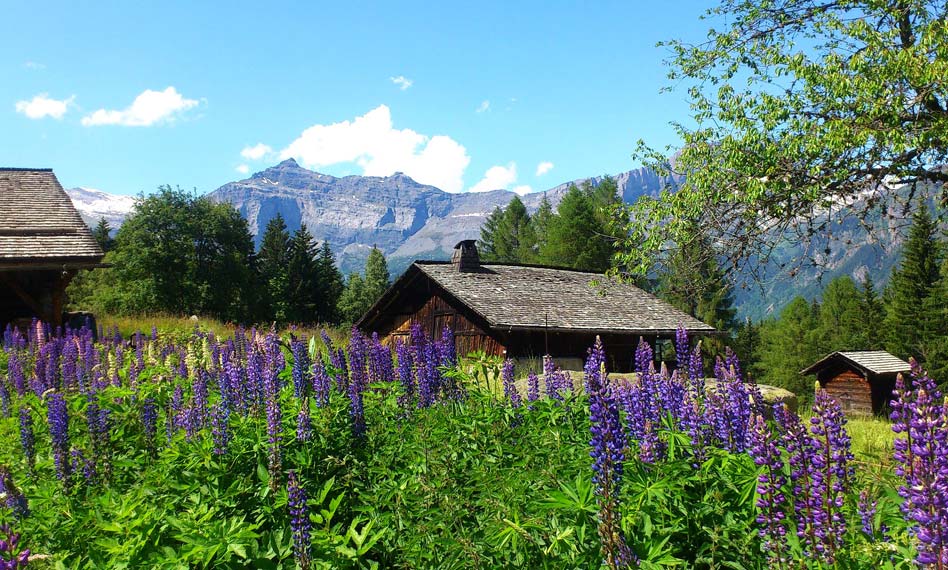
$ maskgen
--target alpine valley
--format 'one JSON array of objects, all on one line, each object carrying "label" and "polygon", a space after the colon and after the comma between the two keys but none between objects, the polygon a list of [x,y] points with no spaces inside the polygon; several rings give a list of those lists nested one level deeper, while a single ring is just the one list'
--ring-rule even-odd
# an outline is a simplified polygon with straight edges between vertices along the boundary
[{"label": "alpine valley", "polygon": [[[292,233],[304,222],[317,240],[328,240],[344,273],[361,270],[373,245],[385,254],[393,277],[401,273],[414,259],[449,259],[454,245],[460,240],[478,238],[482,224],[496,207],[505,207],[516,194],[505,189],[474,193],[450,193],[417,182],[400,172],[386,177],[357,176],[336,177],[303,168],[292,158],[243,179],[225,184],[208,194],[213,200],[230,203],[248,220],[251,231],[259,238],[268,221],[280,213]],[[871,242],[857,235],[861,230],[855,227],[836,233],[837,246],[822,268],[803,269],[793,277],[776,275],[763,284],[736,289],[736,304],[742,317],[759,318],[778,310],[798,293],[811,298],[819,293],[820,283],[845,272],[859,278],[868,271],[877,283],[885,283],[901,242],[898,232],[884,231]],[[115,229],[131,208],[131,198],[83,188],[66,189],[87,224],[94,225],[104,216]],[[676,188],[680,178],[664,177],[651,170],[642,168],[613,175],[624,200],[630,204],[643,195],[655,196],[665,187]],[[569,182],[521,197],[529,212],[536,209],[545,195],[555,207],[570,185],[588,181],[595,186],[603,176]],[[790,244],[780,257],[791,259],[798,253]]]}]

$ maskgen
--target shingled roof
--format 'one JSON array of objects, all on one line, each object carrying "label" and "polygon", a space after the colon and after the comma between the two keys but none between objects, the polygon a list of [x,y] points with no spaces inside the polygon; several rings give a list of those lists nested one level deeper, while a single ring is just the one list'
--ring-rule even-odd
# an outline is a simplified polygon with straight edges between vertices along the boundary
[{"label": "shingled roof", "polygon": [[830,354],[801,372],[801,374],[813,374],[836,361],[842,360],[866,372],[874,374],[893,374],[903,372],[908,372],[911,368],[909,363],[885,351],[838,351]]},{"label": "shingled roof", "polygon": [[[536,266],[483,263],[476,272],[460,272],[451,263],[419,261],[414,263],[399,281],[411,279],[413,271],[420,272],[483,318],[491,327],[506,330],[533,330],[603,332],[638,334],[673,334],[680,325],[691,332],[716,333],[715,329],[631,284],[616,282],[596,273]],[[373,313],[371,309],[363,320]],[[397,282],[392,289],[400,288]]]},{"label": "shingled roof", "polygon": [[104,254],[51,169],[0,168],[0,268],[39,269],[93,267],[100,263]]}]

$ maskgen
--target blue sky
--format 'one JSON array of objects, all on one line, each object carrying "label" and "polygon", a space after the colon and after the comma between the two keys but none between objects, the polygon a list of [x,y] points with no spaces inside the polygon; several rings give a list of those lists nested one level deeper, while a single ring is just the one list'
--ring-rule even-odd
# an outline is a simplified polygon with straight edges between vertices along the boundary
[{"label": "blue sky", "polygon": [[25,24],[6,27],[0,39],[0,133],[0,166],[53,167],[64,186],[87,186],[114,193],[136,194],[166,183],[205,192],[293,155],[304,166],[332,174],[390,174],[397,170],[450,191],[490,189],[542,190],[566,180],[636,168],[631,156],[639,137],[657,146],[676,143],[669,121],[687,119],[685,92],[658,93],[667,82],[662,61],[668,53],[654,43],[678,37],[699,42],[708,23],[698,20],[709,3],[690,0],[667,5],[660,2],[337,3],[165,2],[137,3],[19,2],[4,7],[5,21]]}]

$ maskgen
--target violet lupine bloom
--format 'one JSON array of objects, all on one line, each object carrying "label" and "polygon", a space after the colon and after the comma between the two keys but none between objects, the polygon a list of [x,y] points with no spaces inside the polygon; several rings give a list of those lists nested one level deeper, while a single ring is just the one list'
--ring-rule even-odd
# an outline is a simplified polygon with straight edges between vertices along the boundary
[{"label": "violet lupine bloom", "polygon": [[12,511],[13,515],[18,519],[26,518],[29,514],[29,510],[27,500],[21,491],[15,485],[11,471],[5,465],[0,465],[0,497],[4,498],[3,505]]},{"label": "violet lupine bloom", "polygon": [[538,375],[531,370],[528,374],[527,383],[527,401],[531,403],[537,401],[540,395],[540,384]]},{"label": "violet lupine bloom", "polygon": [[814,467],[813,458],[821,452],[819,442],[812,436],[798,416],[785,405],[774,406],[774,417],[779,427],[779,436],[786,455],[786,459],[790,469],[789,483],[796,524],[796,535],[800,540],[802,551],[806,557],[815,557],[818,551],[816,545],[823,540],[816,535],[816,520],[815,513],[822,511],[822,496],[815,495],[812,482]]},{"label": "violet lupine bloom", "polygon": [[99,407],[94,399],[90,398],[86,413],[90,440],[94,457],[90,458],[90,461],[99,461],[104,479],[109,479],[111,472],[111,444],[109,418],[110,413],[108,409]]},{"label": "violet lupine bloom", "polygon": [[359,388],[358,384],[352,382],[349,387],[348,393],[350,401],[350,412],[352,435],[355,440],[360,441],[365,438],[367,430],[364,411],[364,406],[363,393]]},{"label": "violet lupine bloom", "polygon": [[152,396],[144,399],[142,410],[142,415],[143,433],[145,437],[146,445],[153,455],[156,451],[157,421],[158,417],[156,400]]},{"label": "violet lupine bloom", "polygon": [[367,367],[367,340],[357,328],[353,327],[350,340],[348,353],[349,377],[350,384],[356,384],[359,392],[363,391],[368,384]]},{"label": "violet lupine bloom", "polygon": [[303,341],[294,338],[291,342],[291,351],[293,359],[292,370],[292,376],[294,391],[294,396],[299,399],[305,395],[307,385],[310,380],[310,361],[307,343]]},{"label": "violet lupine bloom", "polygon": [[312,424],[310,414],[309,402],[306,399],[302,400],[299,412],[297,416],[297,424],[296,439],[301,442],[305,442],[310,440],[312,436]]},{"label": "violet lupine bloom", "polygon": [[514,363],[512,359],[506,359],[503,364],[501,374],[505,398],[509,401],[514,408],[520,407],[521,403],[521,397],[515,384],[515,376]]},{"label": "violet lupine bloom", "polygon": [[397,366],[396,371],[398,379],[402,387],[402,393],[399,399],[399,403],[404,407],[409,407],[414,395],[415,389],[415,385],[413,375],[413,363],[412,352],[407,344],[399,340],[396,343],[396,351]]},{"label": "violet lupine bloom", "polygon": [[675,355],[677,362],[677,368],[684,373],[688,374],[689,379],[691,379],[691,371],[689,365],[691,354],[691,347],[686,329],[681,324],[677,329],[674,344]]},{"label": "violet lupine bloom", "polygon": [[[633,557],[622,533],[619,500],[624,458],[625,435],[621,425],[618,406],[612,387],[605,372],[605,364],[601,341],[598,337],[591,353],[586,368],[590,373],[587,379],[587,388],[589,395],[591,432],[590,455],[593,460],[593,482],[596,487],[597,499],[599,507],[599,523],[598,528],[605,565],[611,569],[624,568],[632,563]],[[591,372],[598,369],[598,373]]]},{"label": "violet lupine bloom", "polygon": [[7,366],[8,372],[8,378],[18,396],[22,397],[26,394],[27,385],[23,368],[18,355],[16,351],[12,351],[9,355]]},{"label": "violet lupine bloom", "polygon": [[34,422],[31,411],[28,407],[21,407],[19,411],[20,429],[20,439],[21,445],[28,467],[30,473],[34,473],[36,454],[35,445],[35,439]]},{"label": "violet lupine bloom", "polygon": [[324,407],[328,405],[332,386],[331,380],[322,361],[318,360],[314,365],[312,379],[312,387],[317,408],[318,407]]},{"label": "violet lupine bloom", "polygon": [[301,570],[308,570],[311,565],[311,523],[309,517],[306,492],[300,484],[296,472],[292,469],[288,474],[287,490],[288,494],[288,508],[290,515],[290,524],[293,535],[294,554]]},{"label": "violet lupine bloom", "polygon": [[11,413],[11,396],[5,379],[0,378],[0,413],[5,417],[10,417]]},{"label": "violet lupine bloom", "polygon": [[71,474],[71,466],[69,460],[70,445],[69,434],[69,420],[66,402],[62,394],[56,391],[49,393],[47,407],[47,420],[50,432],[56,475],[68,490]]},{"label": "violet lupine bloom", "polygon": [[813,456],[813,485],[814,495],[823,497],[821,508],[814,509],[815,534],[820,541],[816,545],[817,552],[830,564],[834,563],[836,550],[841,546],[846,530],[846,524],[843,509],[850,482],[853,476],[851,441],[845,428],[846,419],[838,402],[827,394],[824,390],[817,390],[814,402],[811,420],[811,432],[819,441],[822,450]]},{"label": "violet lupine bloom", "polygon": [[768,554],[771,566],[784,564],[786,560],[786,528],[784,506],[786,500],[782,490],[786,481],[782,472],[784,464],[781,458],[781,452],[777,445],[771,429],[761,415],[755,415],[751,420],[749,435],[749,453],[757,466],[762,469],[758,477],[757,493],[758,497],[756,504],[760,512],[756,520],[761,526],[758,533],[764,540],[764,547]]},{"label": "violet lupine bloom", "polygon": [[207,410],[209,393],[208,390],[208,372],[203,368],[198,368],[195,373],[192,383],[192,393],[194,421],[198,429],[203,428],[207,422]]},{"label": "violet lupine bloom", "polygon": [[20,535],[12,531],[8,525],[0,525],[0,570],[17,570],[26,568],[28,564],[30,553],[29,549],[25,549],[20,552],[19,545]]},{"label": "violet lupine bloom", "polygon": [[860,492],[857,509],[862,525],[862,530],[868,537],[874,537],[874,521],[877,509],[877,501],[871,498],[868,490],[865,489]]},{"label": "violet lupine bloom", "polygon": [[919,540],[917,562],[922,566],[930,565],[943,568],[948,561],[948,495],[944,492],[948,485],[948,424],[944,407],[938,404],[942,396],[934,382],[912,359],[912,389],[907,388],[904,377],[900,374],[897,378],[892,409],[893,430],[896,434],[894,456],[897,462],[896,472],[906,483],[897,490],[904,499],[901,508],[911,525],[909,530]]},{"label": "violet lupine bloom", "polygon": [[229,424],[230,411],[220,404],[215,404],[210,411],[210,418],[212,437],[214,444],[213,454],[220,455],[226,455],[231,438],[231,434]]},{"label": "violet lupine bloom", "polygon": [[558,391],[559,387],[559,380],[555,364],[551,356],[549,355],[543,355],[543,376],[547,397],[557,399],[561,399],[562,398]]}]

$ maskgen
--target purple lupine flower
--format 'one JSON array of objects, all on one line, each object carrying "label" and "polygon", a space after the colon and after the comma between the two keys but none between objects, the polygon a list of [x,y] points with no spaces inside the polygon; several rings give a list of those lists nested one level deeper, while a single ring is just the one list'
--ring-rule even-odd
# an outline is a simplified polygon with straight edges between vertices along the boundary
[{"label": "purple lupine flower", "polygon": [[514,408],[520,407],[521,403],[521,397],[515,383],[514,361],[511,359],[506,359],[503,364],[501,375],[502,379],[505,398],[509,401]]},{"label": "purple lupine flower", "polygon": [[157,421],[158,417],[156,400],[152,397],[146,397],[143,403],[142,410],[142,417],[143,433],[145,437],[146,446],[153,456],[156,452],[157,434]]},{"label": "purple lupine flower", "polygon": [[75,337],[68,335],[62,343],[61,359],[62,387],[70,387],[78,384],[77,369],[77,364],[79,349]]},{"label": "purple lupine flower", "polygon": [[[591,433],[590,454],[593,460],[593,482],[596,487],[599,516],[598,530],[601,542],[605,566],[614,569],[624,567],[631,563],[632,555],[622,533],[619,500],[624,458],[625,435],[620,422],[619,410],[614,393],[606,372],[601,340],[597,337],[589,358],[593,363],[587,362],[586,368],[590,373],[587,379],[587,388],[589,395]],[[593,372],[597,367],[599,372]]]},{"label": "purple lupine flower", "polygon": [[294,391],[294,396],[299,399],[303,397],[306,392],[306,388],[310,381],[310,361],[307,343],[302,340],[298,340],[294,338],[290,343],[293,360],[292,369],[292,376]]},{"label": "purple lupine flower", "polygon": [[11,395],[8,386],[7,380],[3,378],[0,378],[0,413],[5,417],[11,417]]},{"label": "purple lupine flower", "polygon": [[91,459],[86,458],[80,449],[74,447],[71,451],[71,469],[73,474],[77,473],[81,473],[84,481],[87,485],[91,485],[95,483],[97,476],[94,463]]},{"label": "purple lupine flower", "polygon": [[23,494],[17,487],[14,482],[12,473],[8,467],[0,464],[0,497],[3,497],[3,505],[12,511],[13,515],[18,519],[23,519],[29,515],[29,510],[27,500]]},{"label": "purple lupine flower", "polygon": [[304,399],[301,403],[299,412],[297,416],[297,426],[296,437],[298,441],[303,442],[309,441],[312,436],[312,424],[310,414],[310,409],[309,402]]},{"label": "purple lupine flower", "polygon": [[366,437],[367,428],[365,419],[363,393],[359,388],[358,384],[354,382],[349,385],[348,393],[350,401],[350,412],[352,436],[357,442],[361,442]]},{"label": "purple lupine flower", "polygon": [[691,348],[687,332],[683,325],[679,324],[676,333],[674,344],[675,355],[677,362],[677,369],[688,374],[689,380],[691,377],[689,363],[691,355]]},{"label": "purple lupine flower", "polygon": [[19,545],[20,535],[12,531],[9,525],[0,525],[0,570],[16,570],[23,569],[27,567],[30,555],[30,549],[19,550]]},{"label": "purple lupine flower", "polygon": [[538,375],[533,371],[528,372],[527,385],[527,401],[531,403],[537,401],[540,395],[540,384]]},{"label": "purple lupine flower", "polygon": [[69,420],[66,402],[62,394],[56,391],[49,393],[47,407],[47,420],[50,432],[56,475],[68,490],[71,474],[71,467],[69,460],[70,441],[69,436]]},{"label": "purple lupine flower", "polygon": [[555,399],[560,399],[562,398],[558,391],[559,385],[559,377],[558,379],[555,363],[550,355],[543,355],[543,376],[547,397]]},{"label": "purple lupine flower", "polygon": [[841,546],[846,530],[846,522],[842,512],[850,481],[853,476],[851,441],[845,428],[846,419],[838,402],[827,394],[825,390],[817,390],[813,406],[813,415],[811,419],[811,433],[820,440],[821,451],[813,457],[813,482],[814,494],[823,497],[821,509],[814,509],[816,536],[821,540],[816,545],[817,552],[830,564],[834,563],[836,550]]},{"label": "purple lupine flower", "polygon": [[912,386],[909,390],[901,373],[897,378],[892,409],[893,430],[896,434],[894,455],[897,462],[896,473],[906,482],[897,490],[904,499],[901,508],[910,523],[909,531],[918,539],[918,562],[921,566],[930,565],[943,566],[948,560],[948,497],[945,491],[948,486],[948,424],[944,407],[938,404],[942,397],[934,382],[912,359]]},{"label": "purple lupine flower", "polygon": [[312,385],[315,401],[317,407],[324,407],[328,405],[332,386],[331,380],[322,361],[318,361],[313,365]]},{"label": "purple lupine flower", "polygon": [[789,475],[790,489],[796,522],[796,534],[800,541],[804,556],[815,557],[817,553],[817,545],[822,540],[816,535],[817,513],[822,511],[822,496],[814,493],[813,480],[815,466],[812,459],[820,453],[820,443],[812,436],[798,416],[785,405],[776,405],[774,409],[774,417],[778,425],[781,443],[785,451],[790,470]]},{"label": "purple lupine flower", "polygon": [[308,570],[311,565],[311,523],[309,517],[306,493],[299,481],[296,471],[292,470],[288,473],[287,489],[288,493],[288,507],[290,515],[290,525],[293,536],[294,554],[301,570]]},{"label": "purple lupine flower", "polygon": [[651,345],[644,340],[644,338],[640,338],[640,341],[636,349],[635,356],[635,371],[640,375],[647,374],[652,367],[653,369],[653,353]]},{"label": "purple lupine flower", "polygon": [[8,374],[8,378],[18,396],[22,397],[26,394],[27,385],[22,364],[16,351],[12,351],[9,355],[7,366]]},{"label": "purple lupine flower", "polygon": [[96,470],[102,472],[104,478],[109,480],[111,473],[111,444],[109,419],[110,411],[106,408],[101,408],[92,396],[90,397],[86,412],[87,423],[92,450],[93,457],[89,458],[90,461],[98,461],[101,469]]},{"label": "purple lupine flower", "polygon": [[198,368],[194,376],[192,383],[192,393],[194,422],[198,430],[202,428],[207,424],[207,410],[209,393],[208,392],[208,372],[203,368]]},{"label": "purple lupine flower", "polygon": [[409,408],[415,393],[415,384],[413,376],[413,363],[412,352],[409,346],[399,339],[396,343],[397,375],[398,379],[402,387],[402,393],[399,397],[399,402],[402,407]]},{"label": "purple lupine flower", "polygon": [[36,456],[34,422],[31,411],[28,407],[21,407],[19,411],[20,437],[21,447],[23,451],[28,467],[30,473],[34,473]]},{"label": "purple lupine flower", "polygon": [[691,354],[688,364],[688,372],[691,382],[691,386],[694,392],[703,396],[705,387],[704,376],[704,369],[701,351],[701,344],[700,340],[695,346]]},{"label": "purple lupine flower", "polygon": [[862,525],[862,531],[869,537],[874,537],[874,521],[877,509],[877,502],[871,498],[868,488],[860,492],[857,509]]},{"label": "purple lupine flower", "polygon": [[229,425],[229,410],[220,404],[216,404],[211,408],[210,415],[212,437],[214,444],[213,454],[220,455],[226,455],[231,437],[231,433]]},{"label": "purple lupine flower", "polygon": [[785,479],[782,472],[784,464],[771,429],[761,415],[755,415],[751,420],[748,451],[757,466],[762,469],[758,477],[757,493],[758,497],[756,504],[760,512],[756,520],[761,526],[759,533],[764,540],[764,547],[768,554],[771,566],[782,565],[786,562],[786,528],[784,506],[786,500],[783,494]]}]

